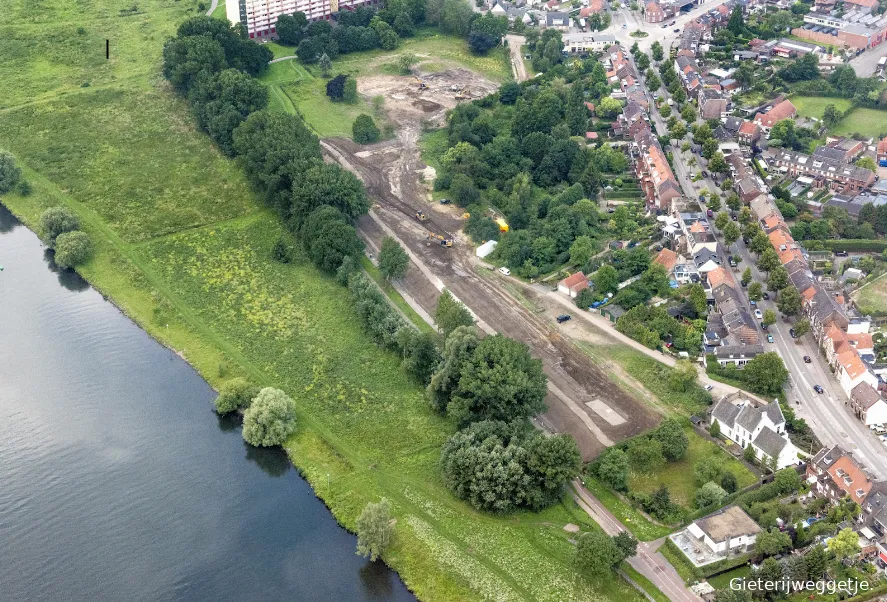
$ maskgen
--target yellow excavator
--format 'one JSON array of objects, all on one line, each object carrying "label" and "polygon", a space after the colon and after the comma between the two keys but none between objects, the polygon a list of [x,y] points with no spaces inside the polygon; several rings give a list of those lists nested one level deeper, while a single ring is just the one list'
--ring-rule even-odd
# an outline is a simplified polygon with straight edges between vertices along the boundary
[{"label": "yellow excavator", "polygon": [[428,87],[426,83],[418,77],[414,75],[414,80],[417,85],[418,85],[420,90],[424,90],[429,88]]},{"label": "yellow excavator", "polygon": [[427,215],[423,212],[420,210],[416,212],[416,218],[420,220],[421,221],[427,221],[428,219]]},{"label": "yellow excavator", "polygon": [[438,241],[441,246],[449,248],[453,246],[453,240],[444,236],[442,236],[432,232],[428,232],[428,241],[434,240]]},{"label": "yellow excavator", "polygon": [[471,99],[470,89],[466,86],[465,86],[456,94],[455,99],[458,100]]}]

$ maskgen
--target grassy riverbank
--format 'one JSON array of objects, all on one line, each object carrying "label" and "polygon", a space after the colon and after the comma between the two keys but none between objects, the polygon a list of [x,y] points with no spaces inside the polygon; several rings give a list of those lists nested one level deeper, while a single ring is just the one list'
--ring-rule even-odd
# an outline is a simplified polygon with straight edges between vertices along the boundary
[{"label": "grassy riverbank", "polygon": [[[292,460],[343,525],[352,529],[363,505],[384,495],[393,501],[397,523],[394,544],[385,558],[422,600],[641,600],[639,593],[617,578],[592,582],[577,574],[570,561],[573,546],[562,526],[569,522],[596,529],[586,514],[568,500],[539,514],[523,513],[501,517],[477,513],[443,488],[437,468],[440,445],[455,430],[453,424],[430,411],[421,388],[401,371],[399,358],[375,347],[361,331],[345,290],[299,255],[290,265],[272,262],[270,249],[282,230],[276,217],[257,202],[236,163],[221,157],[205,136],[195,131],[187,107],[172,95],[157,73],[163,41],[183,18],[195,14],[194,3],[140,2],[135,13],[108,0],[97,0],[87,15],[76,13],[63,0],[47,0],[35,14],[24,0],[13,0],[3,30],[27,36],[29,50],[8,50],[0,75],[13,74],[0,119],[0,146],[14,152],[34,190],[28,197],[9,193],[1,200],[31,227],[46,206],[67,205],[79,215],[97,250],[80,271],[90,282],[158,340],[176,350],[215,386],[236,375],[285,389],[298,403],[299,430],[285,446]],[[104,30],[117,31],[111,45],[121,53],[105,63]],[[101,38],[99,63],[92,56],[92,40]],[[39,51],[55,44],[68,46],[65,53]]]}]

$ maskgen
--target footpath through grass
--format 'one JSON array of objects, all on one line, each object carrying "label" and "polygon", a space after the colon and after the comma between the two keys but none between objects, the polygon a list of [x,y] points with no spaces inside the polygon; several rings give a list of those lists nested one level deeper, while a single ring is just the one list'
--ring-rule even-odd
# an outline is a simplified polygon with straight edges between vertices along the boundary
[{"label": "footpath through grass", "polygon": [[[195,127],[185,104],[173,96],[158,74],[162,44],[181,20],[196,13],[196,2],[140,2],[136,11],[116,0],[95,0],[87,11],[61,0],[45,0],[37,12],[25,0],[14,0],[6,9],[1,48],[0,78],[7,84],[0,108],[0,147],[12,150],[34,190],[29,196],[5,195],[2,201],[32,228],[44,208],[65,204],[78,214],[95,247],[95,255],[79,271],[154,337],[180,353],[215,387],[235,375],[286,390],[297,402],[299,430],[286,445],[289,456],[343,525],[352,529],[363,505],[384,496],[392,500],[398,521],[393,546],[385,558],[422,600],[641,600],[641,596],[621,579],[590,580],[577,574],[571,562],[573,546],[562,527],[569,522],[594,530],[590,518],[569,499],[542,512],[495,516],[478,513],[454,497],[442,486],[437,466],[440,446],[456,427],[430,410],[420,387],[400,370],[400,358],[371,345],[355,318],[346,290],[299,255],[290,265],[272,262],[270,248],[283,232],[276,217],[257,202],[236,163],[221,156]],[[295,63],[268,74],[304,75]],[[105,35],[111,35],[112,61],[104,61]]]}]

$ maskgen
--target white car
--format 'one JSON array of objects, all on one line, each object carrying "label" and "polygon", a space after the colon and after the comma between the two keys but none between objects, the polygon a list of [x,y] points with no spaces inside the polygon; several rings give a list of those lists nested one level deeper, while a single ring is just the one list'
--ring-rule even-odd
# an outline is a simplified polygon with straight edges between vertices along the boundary
[{"label": "white car", "polygon": [[756,318],[761,319],[763,318],[763,315],[760,309],[756,309],[754,313]]},{"label": "white car", "polygon": [[508,276],[510,275],[510,271],[508,268],[504,267],[500,267],[498,270],[500,273],[506,276]]}]

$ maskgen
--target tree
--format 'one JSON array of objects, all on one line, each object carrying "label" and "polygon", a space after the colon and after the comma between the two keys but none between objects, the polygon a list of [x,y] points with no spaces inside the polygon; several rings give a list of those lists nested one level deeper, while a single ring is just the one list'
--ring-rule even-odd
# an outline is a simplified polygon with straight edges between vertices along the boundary
[{"label": "tree", "polygon": [[441,362],[441,355],[438,349],[438,337],[434,333],[426,332],[420,332],[411,326],[404,325],[395,332],[394,338],[397,346],[400,350],[402,357],[401,368],[407,373],[413,376],[423,385],[428,385],[435,370]]},{"label": "tree", "polygon": [[808,578],[813,579],[818,579],[823,576],[828,566],[828,556],[825,548],[821,545],[813,545],[803,557],[805,562]]},{"label": "tree", "polygon": [[299,230],[309,214],[321,205],[328,205],[336,208],[349,219],[354,219],[368,211],[370,204],[363,185],[352,173],[332,164],[318,163],[305,170],[293,184],[291,205],[288,214],[291,229]]},{"label": "tree", "polygon": [[358,237],[354,227],[348,223],[346,218],[338,208],[323,205],[314,210],[307,219],[302,230],[306,234],[302,239],[308,256],[317,267],[329,273],[335,273],[341,265],[345,257],[359,257],[363,249],[363,243]]},{"label": "tree", "polygon": [[664,456],[670,461],[677,461],[685,457],[689,444],[687,436],[682,426],[678,420],[674,418],[667,418],[653,434],[654,437],[662,443]]},{"label": "tree", "polygon": [[771,248],[770,242],[768,236],[761,229],[751,238],[749,245],[750,250],[751,250],[760,256],[766,249]]},{"label": "tree", "polygon": [[724,239],[725,244],[728,248],[738,240],[740,236],[740,230],[738,225],[735,222],[729,221],[722,231]]},{"label": "tree", "polygon": [[622,109],[622,103],[618,100],[608,96],[603,98],[602,98],[596,106],[596,113],[602,117],[607,118],[614,118]]},{"label": "tree", "polygon": [[318,60],[318,66],[321,71],[322,77],[327,78],[332,70],[332,61],[329,56],[325,51]]},{"label": "tree", "polygon": [[714,153],[709,162],[709,167],[711,171],[716,172],[723,173],[728,171],[729,167],[722,152],[718,151]]},{"label": "tree", "polygon": [[306,16],[303,12],[296,12],[291,15],[283,14],[279,16],[277,21],[276,30],[281,42],[286,45],[296,46],[300,43],[304,36],[304,30],[308,24]]},{"label": "tree", "polygon": [[326,94],[332,101],[339,101],[344,99],[345,89],[345,84],[348,78],[346,75],[340,74],[328,81],[326,85]]},{"label": "tree", "polygon": [[792,541],[789,534],[774,528],[758,533],[755,545],[756,551],[762,556],[775,556],[792,547]]},{"label": "tree", "polygon": [[876,171],[877,167],[874,160],[870,157],[862,157],[856,161],[856,166],[862,168],[867,169],[871,171]]},{"label": "tree", "polygon": [[[714,482],[719,481],[725,471],[723,464],[720,458],[716,456],[706,456],[696,462],[693,467],[694,479],[699,486],[703,485],[708,482]],[[712,424],[719,424],[716,420]]]},{"label": "tree", "polygon": [[234,156],[233,132],[251,113],[264,109],[268,100],[268,89],[255,78],[244,72],[236,69],[227,69],[220,72],[199,78],[192,86],[187,96],[199,127],[206,132],[226,155]]},{"label": "tree", "polygon": [[779,265],[770,272],[768,276],[768,289],[772,291],[780,291],[788,287],[790,281],[786,268],[781,265]]},{"label": "tree", "polygon": [[629,468],[629,460],[627,454],[622,450],[615,447],[610,447],[604,452],[597,465],[597,474],[603,482],[618,491],[625,491],[627,488],[627,483]]},{"label": "tree", "polygon": [[822,121],[826,127],[831,128],[838,124],[842,117],[842,115],[836,108],[834,104],[827,104],[824,110]]},{"label": "tree", "polygon": [[469,34],[468,41],[468,46],[472,53],[480,55],[484,55],[490,50],[496,47],[499,43],[498,39],[488,34],[480,32],[474,31]]},{"label": "tree", "polygon": [[75,231],[62,233],[56,239],[54,260],[57,266],[61,268],[69,268],[74,267],[86,261],[92,253],[92,245],[88,235],[84,232],[75,229]]},{"label": "tree", "polygon": [[697,115],[695,109],[692,104],[686,104],[681,110],[681,115],[684,120],[689,124],[693,124],[696,120]]},{"label": "tree", "polygon": [[647,437],[640,437],[631,441],[627,448],[626,452],[631,463],[637,471],[644,473],[656,472],[666,461],[662,452],[662,444],[657,440]]},{"label": "tree", "polygon": [[844,528],[835,536],[828,541],[828,550],[833,553],[838,560],[842,560],[853,557],[860,551],[859,542],[859,536],[850,528]]},{"label": "tree", "polygon": [[496,334],[483,339],[478,345],[469,361],[464,365],[456,388],[447,410],[463,425],[480,420],[500,420],[509,421],[532,416],[544,410],[544,398],[547,392],[547,380],[540,361],[531,357],[525,344]]},{"label": "tree", "polygon": [[210,75],[224,69],[227,65],[225,52],[221,44],[217,40],[207,36],[189,36],[182,38],[173,38],[166,43],[163,50],[163,72],[164,76],[180,94],[186,94],[194,83],[202,76]]},{"label": "tree", "polygon": [[577,542],[574,555],[574,561],[579,568],[593,575],[603,577],[609,575],[618,564],[622,562],[624,558],[619,548],[611,537],[606,535],[602,530],[581,534]]},{"label": "tree", "polygon": [[749,299],[756,302],[762,300],[762,293],[763,285],[759,282],[753,282],[748,286],[748,291]]},{"label": "tree", "polygon": [[757,458],[756,453],[754,449],[750,444],[743,450],[743,457],[745,461],[751,464],[755,463]]},{"label": "tree", "polygon": [[651,46],[651,51],[653,60],[658,61],[656,62],[663,60],[664,53],[663,48],[659,41],[655,41]]},{"label": "tree", "polygon": [[780,356],[775,352],[768,352],[757,356],[747,363],[743,371],[745,381],[753,391],[762,394],[778,394],[781,390],[783,385],[788,377],[788,372]]},{"label": "tree", "polygon": [[797,315],[802,310],[802,298],[796,288],[792,286],[787,286],[782,289],[777,305],[779,311],[786,315],[791,316]]},{"label": "tree", "polygon": [[347,78],[344,85],[343,95],[343,99],[346,103],[353,104],[357,101],[357,83],[355,78]]},{"label": "tree", "polygon": [[669,386],[673,391],[686,392],[695,383],[698,375],[697,371],[693,363],[688,360],[678,360],[670,372],[669,377]]},{"label": "tree", "polygon": [[16,166],[14,156],[7,151],[0,149],[0,194],[6,193],[12,190],[18,183],[21,177],[21,170]]},{"label": "tree", "polygon": [[268,387],[260,391],[244,414],[243,429],[243,437],[250,445],[267,447],[283,444],[295,431],[296,425],[295,402],[281,390]]},{"label": "tree", "polygon": [[715,219],[715,225],[718,229],[723,231],[727,224],[730,223],[729,215],[724,212],[720,212]]},{"label": "tree", "polygon": [[803,318],[794,323],[794,328],[795,332],[796,340],[798,340],[810,331],[811,326],[809,321],[807,318]]},{"label": "tree", "polygon": [[636,61],[637,67],[639,71],[643,71],[650,67],[650,58],[646,53],[640,52],[636,57]]},{"label": "tree", "polygon": [[770,309],[766,309],[763,313],[763,323],[768,326],[776,322],[776,314],[774,310]]},{"label": "tree", "polygon": [[379,256],[379,268],[381,273],[386,280],[399,279],[405,275],[410,262],[409,256],[395,239],[387,235],[382,241]]},{"label": "tree", "polygon": [[537,434],[523,444],[528,454],[525,469],[530,478],[531,486],[524,492],[527,503],[531,508],[540,509],[553,503],[563,495],[563,486],[579,474],[582,464],[582,459],[575,441],[571,435],[542,436]]},{"label": "tree", "polygon": [[744,287],[748,286],[752,279],[752,275],[751,268],[747,267],[743,272],[741,279],[741,285]]},{"label": "tree", "polygon": [[717,420],[713,420],[708,430],[709,434],[714,438],[720,437],[721,433],[721,429],[720,424]]},{"label": "tree", "polygon": [[50,248],[54,246],[57,238],[61,234],[74,231],[79,230],[80,226],[79,218],[69,208],[62,206],[57,206],[46,209],[40,216],[38,230]]},{"label": "tree", "polygon": [[389,545],[394,528],[394,522],[391,516],[391,504],[388,499],[383,497],[379,502],[375,503],[370,502],[365,506],[357,520],[357,554],[364,557],[369,557],[372,562],[380,558]]},{"label": "tree", "polygon": [[703,508],[712,505],[721,503],[728,493],[715,482],[707,482],[695,492],[694,500],[697,508]]},{"label": "tree", "polygon": [[618,290],[619,280],[618,274],[615,268],[609,264],[605,264],[594,273],[593,280],[595,290],[601,294],[614,293]]},{"label": "tree", "polygon": [[638,541],[627,531],[621,531],[616,535],[612,537],[613,541],[620,553],[623,559],[627,559],[636,555]]},{"label": "tree", "polygon": [[781,494],[785,494],[799,490],[802,485],[802,480],[798,473],[791,467],[786,467],[775,472],[774,481],[776,487]]},{"label": "tree", "polygon": [[571,263],[576,265],[583,266],[590,260],[597,250],[597,246],[592,238],[586,235],[582,235],[575,239],[569,250]]},{"label": "tree", "polygon": [[720,484],[723,489],[729,494],[734,493],[737,489],[738,486],[736,477],[733,472],[729,471],[725,471],[721,477]]},{"label": "tree", "polygon": [[758,261],[758,267],[763,271],[770,272],[781,266],[781,263],[779,257],[776,252],[772,247],[769,247],[763,251]]},{"label": "tree", "polygon": [[352,136],[355,142],[359,144],[370,144],[378,141],[380,136],[380,132],[371,116],[364,114],[360,114],[355,120],[352,127]]},{"label": "tree", "polygon": [[219,394],[214,402],[215,409],[218,414],[226,414],[241,409],[247,408],[258,394],[260,389],[242,378],[234,378],[223,385],[220,390]]},{"label": "tree", "polygon": [[742,5],[735,5],[732,11],[728,22],[727,29],[736,36],[741,36],[745,30]]},{"label": "tree", "polygon": [[440,333],[446,338],[455,330],[462,326],[473,326],[474,320],[471,314],[468,310],[462,303],[455,299],[448,289],[445,289],[438,300],[434,317],[435,323]]},{"label": "tree", "polygon": [[[464,366],[471,358],[478,344],[477,332],[472,325],[465,325],[457,326],[447,333],[442,324],[442,316],[437,315],[441,311],[440,304],[435,317],[439,328],[446,336],[442,361],[433,375],[426,391],[427,396],[433,408],[439,412],[444,413],[457,386]],[[454,310],[448,306],[446,323],[451,325],[449,314]]]},{"label": "tree", "polygon": [[694,283],[689,288],[689,299],[696,313],[700,315],[705,313],[708,309],[708,301],[706,293],[703,287],[700,283]]}]

